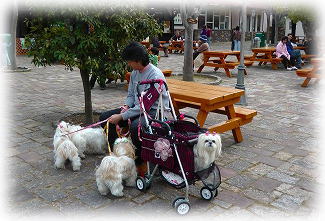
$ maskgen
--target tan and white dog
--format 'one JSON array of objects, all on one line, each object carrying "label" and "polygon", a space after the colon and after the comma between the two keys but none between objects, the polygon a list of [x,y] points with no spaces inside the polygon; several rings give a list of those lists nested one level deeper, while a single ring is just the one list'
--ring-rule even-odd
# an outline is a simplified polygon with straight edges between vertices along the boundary
[{"label": "tan and white dog", "polygon": [[219,135],[215,133],[211,133],[207,132],[208,133],[201,134],[199,135],[197,144],[195,144],[193,148],[194,156],[194,162],[195,172],[200,171],[209,167],[211,163],[215,161],[217,157],[221,156],[221,150],[222,146],[221,139],[220,135]]},{"label": "tan and white dog", "polygon": [[115,196],[123,196],[123,186],[122,182],[125,181],[125,186],[134,186],[137,175],[135,163],[135,148],[130,139],[124,138],[118,138],[114,143],[113,153],[109,156],[104,157],[100,165],[96,170],[96,181],[99,192],[103,195],[107,195],[110,189],[111,194]]}]

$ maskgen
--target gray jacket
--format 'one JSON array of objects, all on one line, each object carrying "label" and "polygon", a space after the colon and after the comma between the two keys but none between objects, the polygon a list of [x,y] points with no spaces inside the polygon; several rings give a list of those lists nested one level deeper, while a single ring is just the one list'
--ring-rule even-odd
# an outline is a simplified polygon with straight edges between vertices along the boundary
[{"label": "gray jacket", "polygon": [[[131,74],[128,90],[128,94],[125,103],[127,105],[130,107],[126,112],[122,113],[122,116],[123,120],[126,120],[137,116],[140,115],[140,109],[137,91],[137,87],[138,83],[144,80],[153,79],[163,79],[165,82],[166,80],[163,73],[162,73],[160,69],[151,64],[148,64],[145,68],[144,72],[141,73],[137,70],[133,70]],[[163,101],[165,110],[169,110],[169,100],[166,91],[165,87],[163,90]],[[150,84],[140,85],[140,93],[151,86],[149,85]],[[159,98],[154,105],[153,104],[152,109],[157,109]]]}]

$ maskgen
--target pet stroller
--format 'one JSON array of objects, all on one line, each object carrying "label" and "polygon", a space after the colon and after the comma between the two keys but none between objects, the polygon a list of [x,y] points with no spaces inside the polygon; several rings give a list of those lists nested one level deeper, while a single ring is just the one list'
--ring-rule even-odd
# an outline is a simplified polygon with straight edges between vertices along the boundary
[{"label": "pet stroller", "polygon": [[[190,209],[189,196],[189,185],[193,184],[200,179],[204,185],[200,191],[201,197],[206,200],[210,200],[218,194],[217,189],[221,182],[221,178],[219,168],[213,163],[207,168],[201,171],[194,172],[194,158],[193,147],[197,142],[199,134],[207,132],[206,128],[200,128],[196,119],[187,115],[182,115],[176,116],[167,85],[162,79],[155,79],[140,82],[137,87],[138,91],[139,101],[141,111],[140,112],[144,117],[144,123],[139,123],[139,136],[142,141],[142,145],[141,156],[142,160],[147,161],[148,173],[143,177],[139,176],[136,180],[136,186],[139,191],[144,191],[150,187],[154,175],[158,171],[162,178],[169,184],[176,188],[186,188],[185,196],[177,197],[172,204],[178,214],[184,215],[188,213]],[[162,97],[163,86],[166,88],[170,108],[169,112],[172,116],[173,120],[167,120],[165,116],[165,110]],[[155,118],[151,117],[148,113],[150,109],[159,98],[157,112]],[[147,89],[140,94],[138,88],[143,84]],[[149,163],[154,164],[154,170],[150,172]]]}]

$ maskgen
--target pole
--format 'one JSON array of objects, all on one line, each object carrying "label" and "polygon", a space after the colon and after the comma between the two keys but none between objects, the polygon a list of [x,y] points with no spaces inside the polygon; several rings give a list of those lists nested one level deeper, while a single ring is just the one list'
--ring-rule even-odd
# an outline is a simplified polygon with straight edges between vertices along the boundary
[{"label": "pole", "polygon": [[242,105],[247,105],[245,88],[244,79],[245,66],[244,63],[244,45],[245,41],[246,25],[246,19],[247,21],[246,14],[246,2],[245,0],[242,7],[241,19],[240,26],[241,34],[240,57],[240,65],[238,65],[237,83],[235,87],[237,89],[239,89],[244,90],[244,94],[242,95],[239,103],[237,104]]}]

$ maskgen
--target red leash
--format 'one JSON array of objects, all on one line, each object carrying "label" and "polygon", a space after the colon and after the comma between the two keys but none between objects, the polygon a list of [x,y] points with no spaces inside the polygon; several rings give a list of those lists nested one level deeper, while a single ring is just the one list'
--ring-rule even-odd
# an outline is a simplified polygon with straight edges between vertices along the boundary
[{"label": "red leash", "polygon": [[72,134],[86,129],[89,128],[99,125],[102,123],[106,122],[107,120],[108,122],[108,118],[104,120],[93,124],[87,126],[75,131],[65,134],[64,134],[60,136],[64,136]]}]

